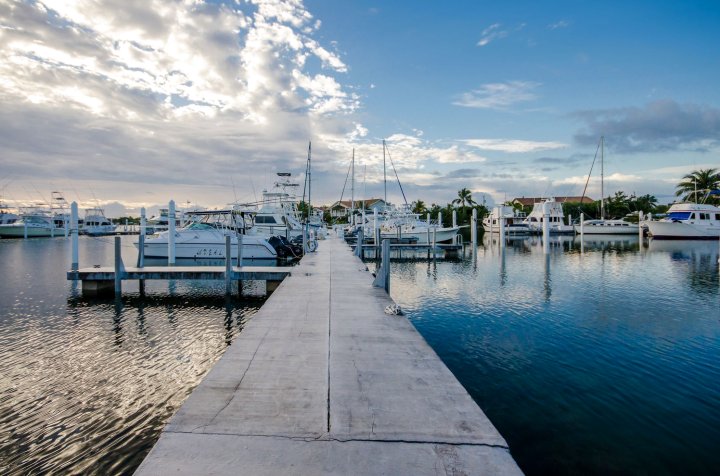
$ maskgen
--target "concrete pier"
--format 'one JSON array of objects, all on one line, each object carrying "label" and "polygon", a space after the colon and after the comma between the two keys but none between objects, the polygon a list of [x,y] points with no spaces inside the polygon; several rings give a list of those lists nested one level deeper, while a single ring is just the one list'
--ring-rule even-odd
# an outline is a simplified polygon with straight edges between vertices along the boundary
[{"label": "concrete pier", "polygon": [[254,317],[169,422],[154,448],[138,469],[136,475],[193,474],[311,475],[342,474],[434,475],[439,474],[522,474],[509,453],[507,444],[474,401],[406,318],[387,314],[383,310],[393,302],[383,289],[372,287],[372,275],[341,239],[332,238],[320,242],[318,253],[306,255]]}]

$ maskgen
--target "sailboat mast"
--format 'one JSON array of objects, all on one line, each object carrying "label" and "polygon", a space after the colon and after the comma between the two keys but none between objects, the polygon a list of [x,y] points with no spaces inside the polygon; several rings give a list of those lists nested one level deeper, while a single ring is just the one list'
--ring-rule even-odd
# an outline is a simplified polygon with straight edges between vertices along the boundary
[{"label": "sailboat mast", "polygon": [[604,210],[604,136],[601,136],[601,215],[601,219],[605,219]]},{"label": "sailboat mast", "polygon": [[386,166],[385,152],[386,144],[385,146],[385,141],[383,138],[383,160],[384,182],[384,196],[385,206],[387,206],[387,181]]},{"label": "sailboat mast", "polygon": [[352,163],[351,161],[352,167],[351,190],[351,217],[354,213],[355,201],[354,201],[355,179],[355,166],[354,147],[352,150]]}]

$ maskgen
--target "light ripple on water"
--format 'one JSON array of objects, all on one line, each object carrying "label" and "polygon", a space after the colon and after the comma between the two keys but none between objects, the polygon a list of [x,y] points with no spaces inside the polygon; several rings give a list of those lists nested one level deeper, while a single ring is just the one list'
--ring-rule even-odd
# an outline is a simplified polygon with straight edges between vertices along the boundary
[{"label": "light ripple on water", "polygon": [[500,252],[499,247],[479,249],[476,260],[469,256],[457,262],[392,264],[391,292],[408,316],[500,430],[522,468],[529,474],[605,474],[609,472],[652,474],[710,474],[720,463],[720,354],[720,308],[717,243],[651,243],[639,252],[636,237],[634,243],[599,242],[582,254],[565,244],[544,255],[539,241],[531,239]]},{"label": "light ripple on water", "polygon": [[[64,278],[69,265],[69,243],[63,239],[50,240],[0,240],[0,261],[6,274],[18,276],[0,289],[0,474],[131,474],[159,435],[165,424],[262,303],[262,299],[224,299],[224,284],[147,282],[147,297],[138,296],[136,283],[127,283],[125,296],[119,301],[83,299]],[[104,241],[81,239],[81,259],[101,261],[111,256]],[[123,250],[125,262],[131,263],[134,258],[126,246]]]}]

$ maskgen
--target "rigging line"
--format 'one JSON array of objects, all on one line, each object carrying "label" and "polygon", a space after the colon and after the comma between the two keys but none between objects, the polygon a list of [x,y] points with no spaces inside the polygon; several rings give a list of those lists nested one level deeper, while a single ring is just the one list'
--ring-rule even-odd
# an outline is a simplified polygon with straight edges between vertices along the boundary
[{"label": "rigging line", "polygon": [[392,166],[396,176],[405,204],[407,206],[408,204],[403,188],[399,179],[399,177],[397,171],[395,167],[388,148],[386,147],[387,151],[387,155],[390,160]]},{"label": "rigging line", "polygon": [[340,199],[338,203],[341,203],[342,201],[342,200],[349,176],[352,164],[351,163],[348,167],[348,173],[347,171],[345,182],[342,190]]},{"label": "rigging line", "polygon": [[585,196],[593,168],[597,158],[598,152],[600,148],[600,142],[597,147],[593,161],[591,165],[591,166],[586,183],[581,196],[581,202],[582,204],[582,200]]}]

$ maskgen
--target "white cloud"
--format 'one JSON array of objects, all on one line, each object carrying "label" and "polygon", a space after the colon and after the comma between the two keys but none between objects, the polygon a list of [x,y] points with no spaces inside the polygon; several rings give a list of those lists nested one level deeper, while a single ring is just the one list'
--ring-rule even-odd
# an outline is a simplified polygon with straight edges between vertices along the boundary
[{"label": "white cloud", "polygon": [[510,153],[524,153],[558,149],[568,147],[568,145],[561,142],[550,141],[544,142],[522,140],[506,139],[469,139],[461,141],[468,145],[483,150],[488,150],[505,152]]},{"label": "white cloud", "polygon": [[539,83],[524,81],[510,81],[503,83],[490,83],[482,85],[477,89],[462,94],[452,104],[465,107],[492,109],[504,109],[511,105],[521,102],[533,101],[537,97],[532,91],[541,85]]},{"label": "white cloud", "polygon": [[484,29],[482,33],[481,38],[476,45],[482,47],[487,45],[491,42],[497,39],[506,37],[509,33],[506,31],[501,29],[501,23],[495,23]]},{"label": "white cloud", "polygon": [[554,23],[550,24],[549,24],[547,28],[551,30],[557,30],[555,29],[565,28],[569,26],[569,22],[568,22],[564,20],[561,20]]}]

